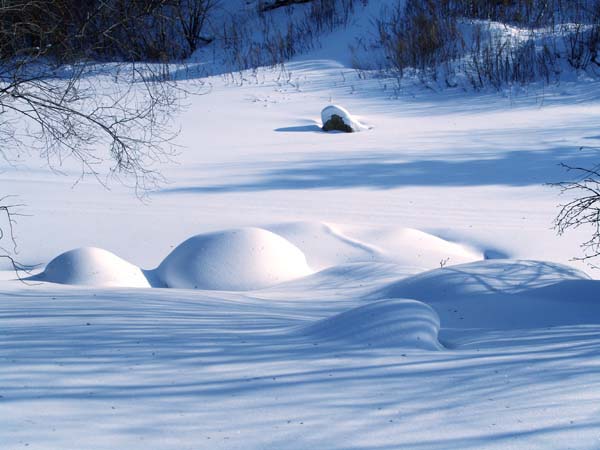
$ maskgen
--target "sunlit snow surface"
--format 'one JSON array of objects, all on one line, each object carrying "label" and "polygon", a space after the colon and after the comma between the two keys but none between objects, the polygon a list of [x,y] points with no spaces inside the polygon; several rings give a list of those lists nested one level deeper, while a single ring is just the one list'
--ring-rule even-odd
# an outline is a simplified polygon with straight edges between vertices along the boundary
[{"label": "sunlit snow surface", "polygon": [[[26,214],[18,220],[19,259],[50,275],[23,285],[7,270],[0,277],[0,449],[6,449],[427,449],[591,449],[600,447],[600,290],[597,271],[571,260],[588,234],[585,229],[559,238],[551,228],[557,204],[566,200],[545,183],[567,178],[559,163],[593,167],[598,160],[600,101],[598,83],[584,80],[544,89],[474,93],[452,90],[442,93],[414,86],[398,90],[395,80],[361,79],[326,46],[287,65],[287,72],[262,70],[257,73],[207,79],[210,94],[189,98],[190,107],[180,118],[182,150],[176,162],[161,168],[169,182],[141,202],[128,188],[113,183],[109,191],[87,177],[74,186],[80,172],[66,160],[60,174],[48,171],[35,155],[21,155],[13,166],[2,165],[0,191],[18,194]],[[321,132],[320,110],[332,103],[344,105],[359,120],[372,127],[368,132],[351,134]],[[231,239],[232,230],[244,230],[240,240]]]}]

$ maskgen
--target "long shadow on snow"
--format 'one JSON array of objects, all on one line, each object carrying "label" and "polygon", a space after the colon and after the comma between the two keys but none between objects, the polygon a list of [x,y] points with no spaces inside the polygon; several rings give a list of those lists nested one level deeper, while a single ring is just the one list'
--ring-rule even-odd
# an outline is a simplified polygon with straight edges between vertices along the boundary
[{"label": "long shadow on snow", "polygon": [[236,184],[184,186],[164,189],[157,192],[162,194],[185,193],[223,193],[280,190],[333,189],[355,188],[388,189],[416,186],[486,186],[490,185],[523,186],[538,185],[551,182],[563,181],[571,177],[559,163],[591,167],[597,164],[597,151],[559,147],[548,150],[517,150],[481,159],[448,160],[444,159],[427,159],[415,161],[401,161],[402,154],[368,154],[340,159],[336,157],[285,163],[264,163],[268,168],[257,174],[256,179]]}]

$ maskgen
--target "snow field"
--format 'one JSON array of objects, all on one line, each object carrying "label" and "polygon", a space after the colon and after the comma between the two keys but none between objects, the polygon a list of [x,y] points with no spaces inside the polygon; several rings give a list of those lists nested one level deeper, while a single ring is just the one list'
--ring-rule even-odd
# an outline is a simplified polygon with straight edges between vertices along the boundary
[{"label": "snow field", "polygon": [[[398,86],[395,80],[362,78],[349,67],[348,35],[368,33],[375,15],[388,0],[370,3],[348,30],[336,30],[321,48],[286,65],[285,74],[267,70],[204,79],[211,94],[194,98],[180,118],[182,151],[176,162],[159,168],[170,182],[141,203],[128,189],[115,184],[109,192],[90,178],[73,187],[81,168],[64,165],[65,178],[49,172],[36,155],[0,169],[0,191],[18,194],[33,217],[19,217],[20,260],[32,264],[51,261],[37,280],[59,283],[21,284],[12,273],[0,272],[0,449],[63,450],[299,449],[366,450],[599,449],[600,283],[572,267],[600,276],[581,262],[569,262],[587,236],[587,229],[558,238],[550,226],[561,198],[546,183],[566,178],[560,162],[583,166],[597,165],[599,90],[597,81],[566,82],[543,90],[516,88],[502,92],[434,91],[419,84]],[[320,130],[319,113],[325,104],[341,104],[375,127],[368,133],[326,135]],[[85,247],[51,259],[65,249],[86,246],[109,248],[128,261],[101,249]],[[170,287],[172,289],[128,289],[134,287]]]}]

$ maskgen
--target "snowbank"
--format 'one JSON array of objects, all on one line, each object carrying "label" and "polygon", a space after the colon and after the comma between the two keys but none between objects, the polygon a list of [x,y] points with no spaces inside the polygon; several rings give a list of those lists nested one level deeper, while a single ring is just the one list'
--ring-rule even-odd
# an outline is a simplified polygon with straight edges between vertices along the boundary
[{"label": "snowbank", "polygon": [[41,281],[63,284],[92,286],[99,287],[151,287],[141,269],[106,250],[93,247],[86,247],[72,250],[63,253],[50,261],[43,272],[30,278],[30,280]]},{"label": "snowbank", "polygon": [[431,350],[439,350],[443,348],[438,339],[438,334],[440,327],[440,321],[436,312],[429,306],[419,301],[402,299],[386,299],[352,309],[320,321],[304,329],[302,334],[310,338],[312,342],[332,342],[337,345],[343,344],[345,348],[359,347],[370,348],[413,348]]},{"label": "snowbank", "polygon": [[243,228],[194,236],[181,244],[171,252],[154,272],[154,275],[164,287],[192,289],[219,290],[233,290],[238,291],[258,289],[311,274],[311,270],[307,264],[305,256],[298,248],[284,238],[264,229],[256,228]]}]

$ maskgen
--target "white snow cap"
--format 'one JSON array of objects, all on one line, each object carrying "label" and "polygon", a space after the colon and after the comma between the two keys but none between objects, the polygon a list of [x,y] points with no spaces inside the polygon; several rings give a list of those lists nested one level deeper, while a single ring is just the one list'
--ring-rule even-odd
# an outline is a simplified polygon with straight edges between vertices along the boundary
[{"label": "white snow cap", "polygon": [[335,115],[341,118],[345,124],[349,126],[355,132],[356,132],[369,128],[361,123],[350,114],[349,111],[342,107],[337,105],[329,105],[322,110],[321,114],[321,118],[323,126]]},{"label": "white snow cap", "polygon": [[157,278],[167,287],[173,288],[238,291],[259,289],[308,275],[312,273],[301,250],[279,235],[260,228],[243,228],[194,236],[181,244],[172,251],[155,271]]}]

